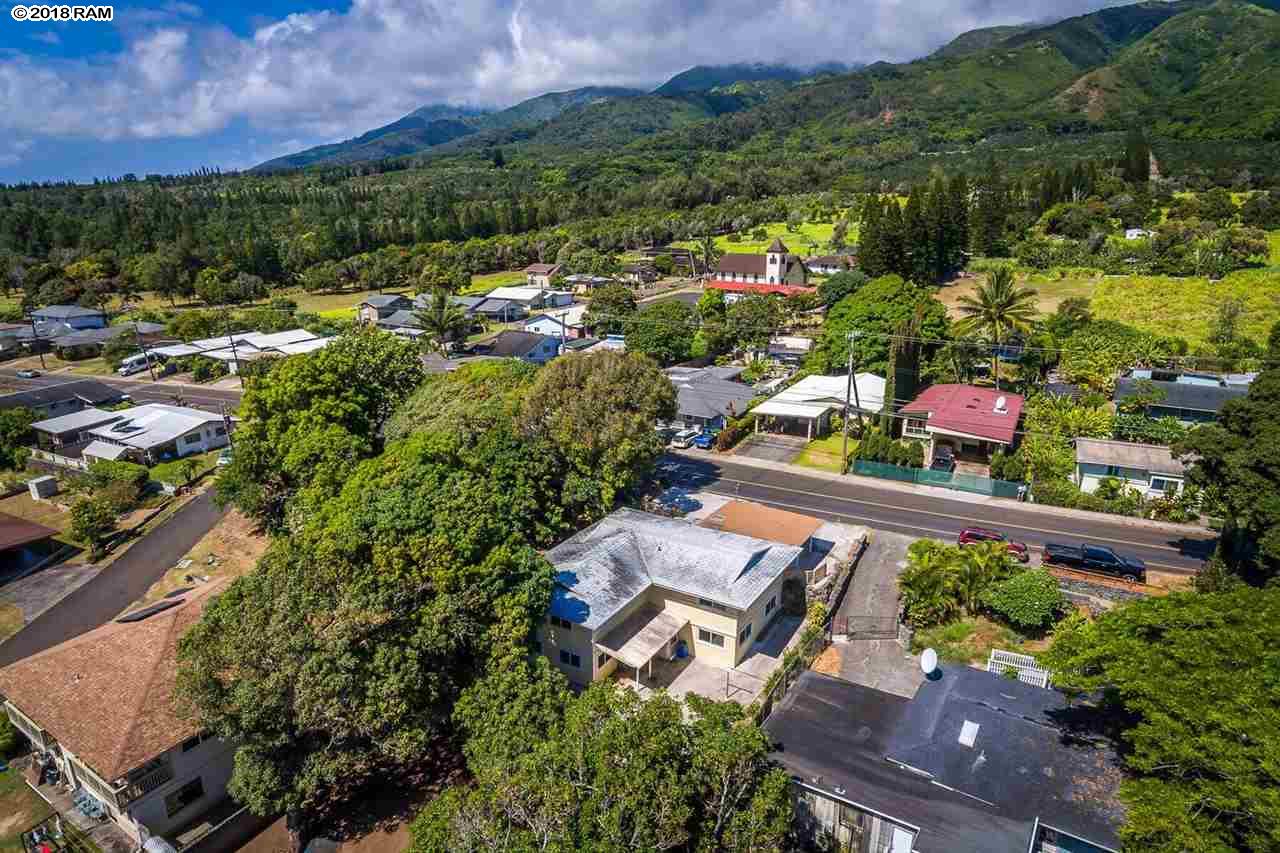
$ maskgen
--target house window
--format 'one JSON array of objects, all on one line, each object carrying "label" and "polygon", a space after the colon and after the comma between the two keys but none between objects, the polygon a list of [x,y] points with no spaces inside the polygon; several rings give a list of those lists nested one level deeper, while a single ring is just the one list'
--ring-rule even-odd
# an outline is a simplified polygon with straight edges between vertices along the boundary
[{"label": "house window", "polygon": [[732,609],[718,602],[703,598],[698,598],[698,602],[699,606],[710,609],[718,610],[728,612]]},{"label": "house window", "polygon": [[768,615],[776,606],[776,594],[767,602],[765,609],[765,614]]},{"label": "house window", "polygon": [[1179,480],[1169,479],[1158,477],[1152,477],[1150,483],[1151,489],[1162,493],[1177,492],[1181,484]]},{"label": "house window", "polygon": [[599,653],[597,661],[597,668],[603,668],[608,662],[609,658],[607,654],[602,652],[603,653]]},{"label": "house window", "polygon": [[559,656],[561,663],[577,668],[581,668],[581,661],[579,655],[571,653],[565,650],[560,650]]},{"label": "house window", "polygon": [[566,619],[561,618],[552,614],[549,618],[549,622],[554,626],[567,630],[573,630],[573,623]]},{"label": "house window", "polygon": [[204,796],[204,790],[201,777],[197,777],[165,797],[165,805],[167,816],[172,817]]},{"label": "house window", "polygon": [[223,426],[217,426],[214,431],[215,435],[221,437],[226,435],[228,430]]},{"label": "house window", "polygon": [[908,435],[913,435],[921,437],[928,437],[927,426],[927,419],[917,418],[907,418],[903,432]]},{"label": "house window", "polygon": [[201,441],[201,434],[194,434],[183,437],[183,442],[188,445],[192,445],[197,444]]},{"label": "house window", "polygon": [[713,632],[703,628],[698,628],[698,640],[700,642],[720,647],[724,647],[725,643],[725,637],[719,633]]},{"label": "house window", "polygon": [[739,644],[745,644],[750,637],[752,632],[752,624],[748,623],[739,635]]}]

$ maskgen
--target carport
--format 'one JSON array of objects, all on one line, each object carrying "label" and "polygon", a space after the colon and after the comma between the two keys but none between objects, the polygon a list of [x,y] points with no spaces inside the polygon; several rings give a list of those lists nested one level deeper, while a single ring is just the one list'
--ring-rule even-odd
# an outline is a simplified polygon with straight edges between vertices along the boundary
[{"label": "carport", "polygon": [[652,606],[645,606],[632,614],[595,644],[596,650],[606,654],[634,670],[636,685],[640,684],[639,674],[642,668],[648,666],[648,676],[652,679],[652,662],[654,657],[668,649],[677,636],[690,623],[686,620]]}]

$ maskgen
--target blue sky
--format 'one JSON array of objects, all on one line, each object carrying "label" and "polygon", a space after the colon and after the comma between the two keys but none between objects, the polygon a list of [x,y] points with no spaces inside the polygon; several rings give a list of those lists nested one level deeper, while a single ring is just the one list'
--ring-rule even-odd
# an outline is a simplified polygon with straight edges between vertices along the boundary
[{"label": "blue sky", "polygon": [[654,86],[689,65],[744,61],[812,63],[911,59],[974,27],[1077,14],[1108,4],[1099,0],[357,0],[149,1],[114,6],[113,22],[38,23],[11,19],[12,0],[0,2],[0,181],[87,180],[129,173],[180,172],[205,166],[234,170],[319,143],[349,138],[431,102],[504,106],[538,94],[586,85]]}]

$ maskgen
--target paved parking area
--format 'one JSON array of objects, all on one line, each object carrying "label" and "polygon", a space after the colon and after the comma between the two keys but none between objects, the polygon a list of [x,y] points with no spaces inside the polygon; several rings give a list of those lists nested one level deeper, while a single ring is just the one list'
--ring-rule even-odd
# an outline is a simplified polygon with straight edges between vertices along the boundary
[{"label": "paved parking area", "polygon": [[768,433],[755,433],[742,441],[734,451],[734,455],[767,461],[789,463],[798,457],[809,443],[805,437]]}]

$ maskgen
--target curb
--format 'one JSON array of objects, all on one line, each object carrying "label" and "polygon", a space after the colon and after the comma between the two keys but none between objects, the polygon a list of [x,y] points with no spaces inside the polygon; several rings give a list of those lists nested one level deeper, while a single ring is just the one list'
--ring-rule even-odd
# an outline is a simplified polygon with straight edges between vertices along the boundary
[{"label": "curb", "polygon": [[1174,534],[1201,536],[1218,534],[1208,528],[1197,525],[1183,524],[1050,506],[1028,502],[1021,502],[930,486],[921,486],[852,474],[843,475],[793,464],[760,460],[731,453],[727,454],[701,451],[695,453],[684,449],[668,449],[669,454],[694,461],[715,463],[719,458],[728,463],[774,471],[784,471],[795,475],[854,485],[862,484],[892,491],[918,495],[933,495],[959,501],[1014,507],[1047,516],[1070,517],[1087,521],[1104,521],[1128,527],[1162,531]]}]

